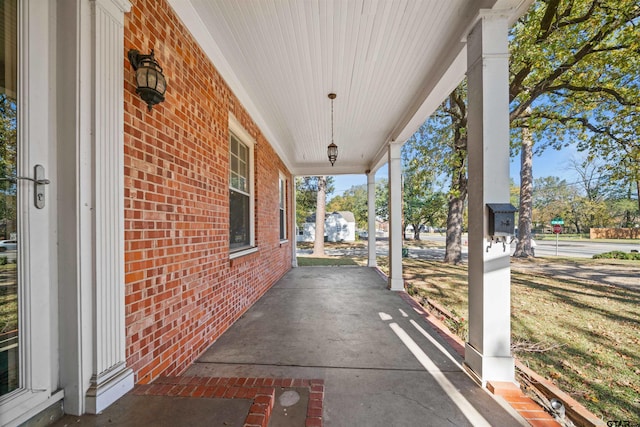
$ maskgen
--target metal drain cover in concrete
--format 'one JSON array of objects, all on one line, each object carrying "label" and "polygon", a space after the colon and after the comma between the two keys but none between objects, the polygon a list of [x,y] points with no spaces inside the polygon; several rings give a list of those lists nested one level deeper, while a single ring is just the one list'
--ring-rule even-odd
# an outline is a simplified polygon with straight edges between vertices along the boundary
[{"label": "metal drain cover in concrete", "polygon": [[297,427],[305,425],[310,391],[308,387],[277,387],[276,390],[275,402],[269,423],[269,427]]},{"label": "metal drain cover in concrete", "polygon": [[299,393],[293,390],[287,390],[280,395],[279,400],[280,405],[283,407],[289,407],[294,405],[300,401],[300,397]]}]

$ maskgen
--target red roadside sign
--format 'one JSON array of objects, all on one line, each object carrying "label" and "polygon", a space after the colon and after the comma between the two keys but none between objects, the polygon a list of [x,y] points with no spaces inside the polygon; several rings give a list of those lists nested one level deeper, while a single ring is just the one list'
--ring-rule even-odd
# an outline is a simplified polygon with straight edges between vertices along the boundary
[{"label": "red roadside sign", "polygon": [[559,234],[562,233],[562,226],[560,225],[554,225],[553,227],[553,231],[555,234]]}]

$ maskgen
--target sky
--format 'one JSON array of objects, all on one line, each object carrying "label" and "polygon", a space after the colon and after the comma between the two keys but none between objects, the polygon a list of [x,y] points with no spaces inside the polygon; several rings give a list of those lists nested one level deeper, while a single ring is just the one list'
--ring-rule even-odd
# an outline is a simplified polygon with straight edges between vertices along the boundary
[{"label": "sky", "polygon": [[[571,171],[570,162],[573,157],[580,158],[580,155],[572,145],[561,150],[548,149],[540,156],[534,156],[533,163],[533,171],[534,179],[550,176],[555,176],[566,180],[571,183],[576,181],[575,171]],[[353,186],[362,185],[367,183],[366,175],[338,175],[334,176],[334,185],[335,189],[334,193],[329,196],[329,200],[337,195],[341,195]],[[516,158],[512,158],[510,166],[510,176],[518,186],[520,181],[519,177],[520,171],[520,156]],[[376,181],[380,179],[388,177],[388,168],[386,164],[376,172]]]}]

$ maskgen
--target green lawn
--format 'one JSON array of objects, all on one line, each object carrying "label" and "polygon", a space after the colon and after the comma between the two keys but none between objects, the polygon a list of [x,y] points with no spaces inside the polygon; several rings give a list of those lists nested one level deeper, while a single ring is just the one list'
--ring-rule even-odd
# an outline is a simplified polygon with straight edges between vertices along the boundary
[{"label": "green lawn", "polygon": [[0,265],[0,333],[1,333],[17,329],[18,325],[18,315],[16,271],[16,264],[6,264],[4,265]]}]

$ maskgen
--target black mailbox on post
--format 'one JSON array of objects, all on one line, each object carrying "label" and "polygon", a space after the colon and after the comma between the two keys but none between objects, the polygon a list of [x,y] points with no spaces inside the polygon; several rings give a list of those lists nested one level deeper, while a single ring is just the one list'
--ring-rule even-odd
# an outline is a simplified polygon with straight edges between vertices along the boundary
[{"label": "black mailbox on post", "polygon": [[518,209],[509,203],[494,203],[492,204],[487,204],[489,211],[489,215],[488,234],[491,236],[513,236],[515,231],[515,213]]}]

